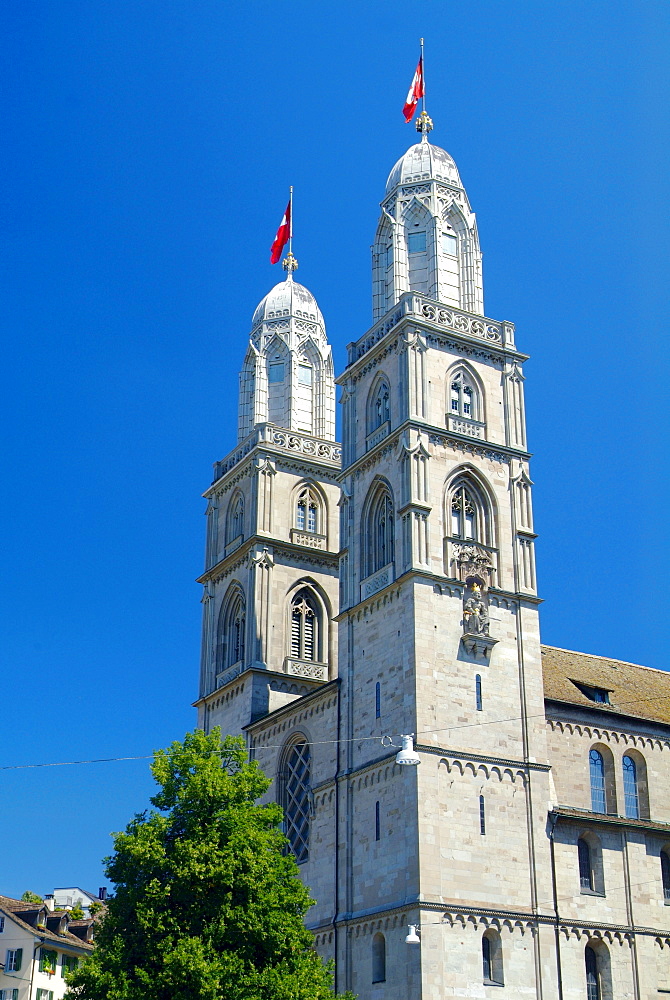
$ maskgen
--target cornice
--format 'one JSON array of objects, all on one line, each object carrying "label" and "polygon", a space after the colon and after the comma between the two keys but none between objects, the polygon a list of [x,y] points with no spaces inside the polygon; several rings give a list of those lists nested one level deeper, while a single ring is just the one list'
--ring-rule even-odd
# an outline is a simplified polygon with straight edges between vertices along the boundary
[{"label": "cornice", "polygon": [[196,579],[197,583],[217,582],[247,560],[255,546],[262,546],[271,549],[276,562],[277,556],[288,555],[307,565],[321,565],[337,569],[339,565],[339,551],[314,549],[308,546],[303,546],[271,536],[255,533],[241,543],[235,550],[212,566]]},{"label": "cornice", "polygon": [[553,808],[548,815],[556,817],[556,821],[594,824],[620,829],[637,830],[647,831],[651,833],[659,833],[670,838],[670,824],[664,824],[645,819],[632,819],[614,815],[595,813],[588,810],[582,810],[569,807],[558,806]]}]

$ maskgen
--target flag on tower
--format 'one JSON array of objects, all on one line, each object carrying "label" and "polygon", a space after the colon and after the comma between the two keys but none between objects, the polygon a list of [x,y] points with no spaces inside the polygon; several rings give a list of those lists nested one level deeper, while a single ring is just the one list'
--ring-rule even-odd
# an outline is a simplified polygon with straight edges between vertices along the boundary
[{"label": "flag on tower", "polygon": [[278,262],[281,256],[283,249],[290,239],[291,233],[291,201],[290,199],[277,232],[271,248],[270,260],[273,265]]},{"label": "flag on tower", "polygon": [[425,96],[423,64],[423,53],[418,62],[416,70],[409,89],[403,111],[406,123],[411,122],[415,112],[419,99]]}]

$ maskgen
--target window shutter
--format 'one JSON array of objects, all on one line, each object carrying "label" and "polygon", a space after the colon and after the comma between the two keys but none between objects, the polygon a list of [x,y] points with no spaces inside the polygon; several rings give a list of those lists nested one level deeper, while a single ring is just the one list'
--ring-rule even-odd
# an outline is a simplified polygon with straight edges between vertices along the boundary
[{"label": "window shutter", "polygon": [[304,620],[304,659],[311,661],[315,659],[314,650],[314,615],[309,611],[307,611]]},{"label": "window shutter", "polygon": [[299,611],[294,610],[292,615],[291,628],[291,655],[296,658],[300,658],[300,619],[301,617]]},{"label": "window shutter", "polygon": [[49,1000],[54,1000],[54,992],[49,990],[48,995]]},{"label": "window shutter", "polygon": [[22,949],[20,948],[15,951],[15,956],[14,971],[20,971],[22,963]]},{"label": "window shutter", "polygon": [[12,1000],[18,1000],[18,992],[19,994],[18,988],[14,988],[12,991]]}]

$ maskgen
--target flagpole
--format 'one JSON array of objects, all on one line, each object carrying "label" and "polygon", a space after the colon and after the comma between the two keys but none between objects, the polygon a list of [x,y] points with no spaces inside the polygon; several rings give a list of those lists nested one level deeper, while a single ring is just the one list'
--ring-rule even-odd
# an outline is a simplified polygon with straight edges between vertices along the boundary
[{"label": "flagpole", "polygon": [[289,231],[289,255],[293,256],[292,255],[292,248],[293,226],[293,187],[291,184],[290,189],[290,197],[289,202],[290,208]]},{"label": "flagpole", "polygon": [[424,52],[424,37],[420,38],[421,62],[422,73],[423,79],[422,108],[422,112],[425,112],[425,92],[426,88],[425,83],[425,75]]}]

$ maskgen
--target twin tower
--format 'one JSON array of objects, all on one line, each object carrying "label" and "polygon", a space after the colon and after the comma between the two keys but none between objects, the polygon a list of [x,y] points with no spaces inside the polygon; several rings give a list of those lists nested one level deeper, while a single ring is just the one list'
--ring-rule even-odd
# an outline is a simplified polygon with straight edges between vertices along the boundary
[{"label": "twin tower", "polygon": [[[484,318],[481,258],[476,222],[454,161],[424,133],[390,171],[372,252],[373,326],[348,347],[348,363],[341,377],[342,445],[335,441],[335,377],[323,317],[312,294],[288,274],[256,308],[240,380],[238,444],[216,467],[207,498],[207,537],[198,724],[245,735],[250,749],[274,781],[271,791],[284,805],[288,840],[316,901],[308,916],[321,953],[336,960],[337,989],[351,988],[361,997],[441,996],[442,944],[425,932],[421,960],[406,960],[406,923],[431,925],[433,911],[452,898],[474,911],[521,908],[531,922],[540,910],[534,877],[547,849],[543,830],[549,793],[534,561],[534,538],[523,398],[523,355],[516,350],[513,325]],[[396,749],[381,737],[413,733],[422,766],[402,769],[393,763]],[[525,942],[531,981],[537,976],[542,922]],[[481,761],[488,776],[504,766],[511,779],[482,778]],[[484,839],[492,810],[502,819]],[[495,839],[496,873],[487,867]]]}]

